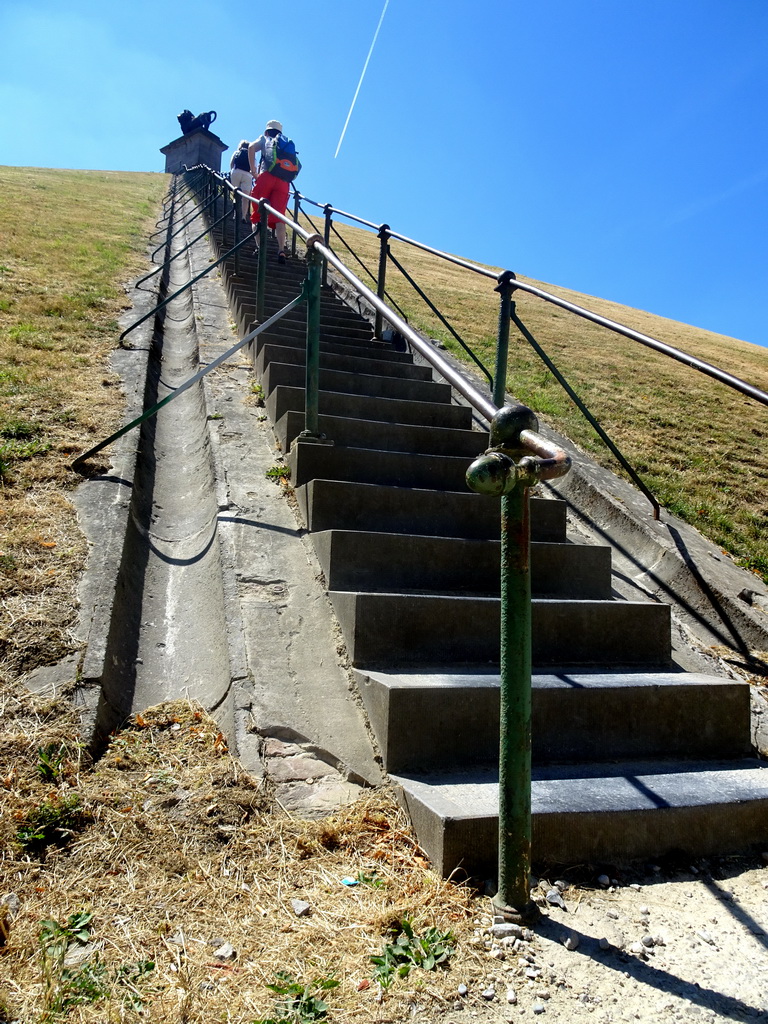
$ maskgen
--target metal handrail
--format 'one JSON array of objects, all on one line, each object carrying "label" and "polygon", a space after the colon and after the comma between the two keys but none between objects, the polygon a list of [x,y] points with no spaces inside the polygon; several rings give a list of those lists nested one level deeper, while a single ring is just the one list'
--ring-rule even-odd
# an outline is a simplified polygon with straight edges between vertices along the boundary
[{"label": "metal handrail", "polygon": [[[707,375],[761,403],[768,405],[768,393],[729,373],[709,363],[661,341],[594,312],[530,284],[515,279],[512,286],[560,307],[584,319],[588,320],[653,349]],[[388,229],[389,236],[454,264],[491,279],[498,280],[499,275],[490,270]],[[328,207],[335,213],[377,230],[381,226],[332,207]],[[325,206],[303,196],[309,202],[325,210]]]},{"label": "metal handrail", "polygon": [[522,322],[512,307],[510,317],[525,338],[553,375],[611,452],[652,506],[654,519],[660,520],[660,505],[658,501],[639,475],[597,420],[580,397],[528,329]]},{"label": "metal handrail", "polygon": [[469,347],[451,324],[447,320],[411,275],[394,256],[390,251],[387,256],[427,305],[433,313],[453,336],[457,342],[487,378],[492,389],[494,381],[493,376],[481,361]]},{"label": "metal handrail", "polygon": [[76,470],[88,459],[128,432],[156,414],[163,407],[179,396],[255,338],[263,332],[267,330],[298,305],[306,299],[303,291],[298,296],[257,327],[247,334],[234,345],[162,399],[129,423],[73,460],[71,464],[71,469]]},{"label": "metal handrail", "polygon": [[149,236],[150,241],[163,230],[162,223],[168,219],[174,202],[178,200],[182,195],[192,187],[190,182],[184,182],[181,192],[179,192],[176,180],[177,175],[174,175],[174,180],[169,188],[168,193],[162,201],[165,208],[167,203],[167,209],[164,209],[163,214],[157,223],[156,229]]},{"label": "metal handrail", "polygon": [[[449,363],[439,355],[436,349],[427,342],[355,275],[324,243],[322,235],[305,230],[291,218],[261,200],[259,206],[271,216],[283,223],[302,238],[308,249],[314,248],[363,297],[379,312],[388,323],[406,338],[409,344],[429,362],[447,382],[451,384],[489,424],[498,410],[497,406],[484,395]],[[220,179],[234,192],[243,195],[230,182],[217,172],[211,171],[212,175]]]},{"label": "metal handrail", "polygon": [[149,311],[123,331],[119,336],[118,340],[121,345],[125,337],[141,324],[159,311],[198,281],[208,274],[230,256],[237,252],[244,244],[250,240],[251,235],[246,235],[223,255],[179,289],[156,305],[153,309]]},{"label": "metal handrail", "polygon": [[[298,193],[301,198],[326,212],[331,211],[372,229],[424,251],[453,264],[500,283],[505,282],[510,291],[521,290],[626,337],[697,370],[763,404],[768,406],[768,393],[725,371],[663,342],[520,280],[509,270],[499,274],[393,231],[386,225],[377,225],[326,204],[320,204]],[[332,266],[370,302],[379,315],[403,335],[446,379],[451,381],[477,411],[489,421],[494,413],[488,411],[496,406],[484,401],[476,402],[464,391],[471,386],[443,360],[436,357],[436,352],[381,300],[339,261],[318,235],[319,240],[313,243]],[[611,451],[651,503],[655,519],[659,516],[659,503],[581,401],[575,400],[577,405],[601,436]],[[543,359],[541,347],[532,343],[532,337],[515,314],[512,319],[525,338]],[[271,213],[307,240],[307,235],[294,221],[269,208]],[[499,379],[493,389],[497,403],[503,393],[505,381]],[[555,365],[545,360],[550,369]]]},{"label": "metal handrail", "polygon": [[[230,216],[230,212],[228,211],[191,241],[187,243],[180,249],[162,263],[157,265],[152,271],[145,275],[136,282],[135,287],[137,287],[156,274],[189,249],[193,245],[204,237],[213,228]],[[192,217],[186,226],[194,219]],[[175,237],[176,233],[170,237]]]},{"label": "metal handrail", "polygon": [[378,231],[380,226],[357,216],[336,208],[329,204],[321,204],[299,193],[295,193],[311,204],[319,208],[324,210],[328,209],[333,213]]},{"label": "metal handrail", "polygon": [[763,404],[768,405],[768,393],[713,365],[654,338],[549,293],[532,285],[516,280],[514,287],[536,296],[588,320],[653,349],[709,376],[750,397]]},{"label": "metal handrail", "polygon": [[[333,225],[333,232],[339,239],[352,256],[360,265],[375,283],[376,277],[349,245]],[[400,314],[407,322],[407,316],[393,297],[385,289],[384,295],[390,303]],[[435,310],[437,316],[440,316],[439,312]],[[395,259],[393,258],[390,253],[390,258]],[[461,340],[457,338],[462,344]]]}]

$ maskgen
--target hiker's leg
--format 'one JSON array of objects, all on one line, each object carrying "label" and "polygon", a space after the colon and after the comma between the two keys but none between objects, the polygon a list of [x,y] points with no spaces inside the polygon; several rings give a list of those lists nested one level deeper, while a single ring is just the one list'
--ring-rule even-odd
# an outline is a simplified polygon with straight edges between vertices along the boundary
[{"label": "hiker's leg", "polygon": [[[289,183],[277,178],[272,191],[272,206],[282,214],[285,215],[288,203],[290,191]],[[278,221],[276,227],[275,231],[279,253],[285,251],[286,233],[286,226],[283,221]]]}]

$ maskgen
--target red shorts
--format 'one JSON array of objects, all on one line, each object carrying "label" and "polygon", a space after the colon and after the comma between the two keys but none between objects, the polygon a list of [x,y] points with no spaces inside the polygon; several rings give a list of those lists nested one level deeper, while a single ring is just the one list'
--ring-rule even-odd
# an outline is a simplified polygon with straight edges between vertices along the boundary
[{"label": "red shorts", "polygon": [[[263,198],[274,208],[284,215],[286,211],[290,192],[290,184],[267,171],[262,171],[256,179],[250,196],[257,201]],[[251,219],[254,224],[260,223],[260,211],[255,202],[252,208]],[[270,214],[268,218],[268,229],[274,229],[277,223],[276,218]]]}]

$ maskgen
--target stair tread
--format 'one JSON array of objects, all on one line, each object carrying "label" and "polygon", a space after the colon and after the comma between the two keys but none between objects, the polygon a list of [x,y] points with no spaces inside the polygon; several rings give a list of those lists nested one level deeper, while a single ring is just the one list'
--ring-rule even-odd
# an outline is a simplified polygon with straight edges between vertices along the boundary
[{"label": "stair tread", "polygon": [[[586,671],[581,668],[572,672],[533,672],[531,686],[544,689],[573,688],[607,689],[618,687],[675,686],[743,686],[748,684],[720,676],[682,671],[639,671],[635,668],[625,671]],[[389,689],[455,689],[497,687],[501,684],[499,672],[485,670],[458,672],[450,672],[438,668],[427,672],[389,672],[378,670],[355,670]]]},{"label": "stair tread", "polygon": [[[768,799],[768,766],[754,757],[725,761],[636,761],[616,764],[536,765],[532,770],[532,814],[624,811],[711,805]],[[438,772],[392,775],[391,779],[442,816],[458,819],[498,816],[498,772],[494,769],[476,769],[463,772]]]}]

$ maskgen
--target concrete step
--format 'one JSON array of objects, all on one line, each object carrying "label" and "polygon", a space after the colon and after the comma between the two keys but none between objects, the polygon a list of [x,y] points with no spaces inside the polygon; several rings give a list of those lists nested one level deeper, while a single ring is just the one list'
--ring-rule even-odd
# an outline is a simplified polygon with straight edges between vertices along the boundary
[{"label": "concrete step", "polygon": [[[631,760],[637,758],[717,758],[742,757],[750,754],[750,692],[746,683],[704,674],[678,672],[579,672],[535,673],[532,678],[532,756],[534,764]],[[358,670],[354,672],[388,772],[430,771],[473,766],[496,766],[499,758],[499,673],[438,671],[419,673],[398,673]]]},{"label": "concrete step", "polygon": [[[321,369],[351,372],[359,374],[374,375],[386,374],[404,379],[432,381],[432,374],[430,368],[405,361],[392,361],[383,353],[370,353],[367,348],[364,355],[347,354],[320,350],[320,365]],[[254,365],[256,371],[260,376],[272,362],[299,366],[304,370],[306,363],[306,346],[278,345],[272,342],[267,342],[261,346]]]},{"label": "concrete step", "polygon": [[[351,664],[359,668],[397,670],[427,666],[466,666],[499,668],[500,603],[497,598],[415,594],[329,591],[330,596],[344,635]],[[671,668],[670,607],[661,604],[621,601],[566,600],[537,598],[532,601],[532,663],[539,668],[574,668],[579,666]]]},{"label": "concrete step", "polygon": [[[329,439],[342,446],[426,454],[462,456],[471,461],[487,449],[488,433],[472,430],[392,424],[346,417],[319,415],[319,430]],[[274,427],[276,435],[284,451],[288,451],[292,442],[305,428],[305,417],[303,411],[289,410]]]},{"label": "concrete step", "polygon": [[[370,327],[354,324],[337,322],[335,318],[325,315],[321,318],[320,337],[350,342],[363,345],[372,339],[373,333]],[[302,344],[306,345],[306,311],[304,309],[304,321],[287,312],[274,326],[273,330],[279,330],[284,336]],[[237,304],[237,317],[240,322],[247,323],[256,320],[256,302],[246,301]],[[278,305],[273,309],[265,308],[265,320],[283,308]]]},{"label": "concrete step", "polygon": [[[449,404],[451,399],[450,385],[429,380],[414,380],[398,376],[365,374],[325,368],[321,367],[319,373],[320,404],[324,393],[363,395],[412,402]],[[306,372],[304,367],[288,363],[270,362],[262,376],[262,383],[265,394],[269,395],[276,386],[304,388]]]},{"label": "concrete step", "polygon": [[[692,855],[716,855],[742,850],[754,843],[764,843],[768,828],[768,766],[754,759],[720,762],[633,762],[609,765],[555,766],[534,769],[532,791],[532,858],[553,865],[592,863],[618,864],[637,858],[657,858],[677,850]],[[424,849],[436,870],[447,876],[456,869],[491,878],[496,870],[498,838],[498,778],[496,773],[479,771],[463,774],[401,775],[393,777]]]},{"label": "concrete step", "polygon": [[[337,341],[321,336],[320,343],[320,354],[327,352],[346,357],[360,357],[374,360],[378,362],[386,361],[388,365],[413,365],[413,358],[411,353],[395,352],[388,343],[370,339],[361,344],[354,344],[347,340]],[[305,359],[306,345],[306,338],[287,337],[275,336],[275,330],[271,328],[255,338],[254,359],[258,358],[264,345],[270,344],[292,349],[299,353],[302,363]],[[253,322],[249,324],[248,331],[258,325]]]},{"label": "concrete step", "polygon": [[[412,364],[412,357],[406,353],[393,353],[387,346],[372,339],[362,344],[354,344],[349,339],[336,341],[331,338],[320,336],[320,354],[329,353],[345,358],[361,358],[379,361],[385,360],[393,366],[408,365]],[[306,349],[306,339],[285,337],[275,328],[269,328],[255,338],[252,344],[252,360],[255,364],[265,344],[295,349],[304,363]],[[243,334],[248,333],[258,325],[251,321],[243,330]]]},{"label": "concrete step", "polygon": [[[497,539],[500,535],[500,501],[467,491],[457,492],[394,488],[383,485],[316,479],[297,487],[295,492],[304,521],[311,533],[331,529],[364,530],[391,533],[415,533],[431,536],[454,536],[472,539]],[[532,540],[563,542],[566,536],[566,502],[534,497],[530,499]]]},{"label": "concrete step", "polygon": [[[351,417],[388,423],[399,423],[460,429],[469,429],[472,422],[472,413],[468,407],[431,402],[427,403],[325,392],[320,399],[319,412],[326,415]],[[304,411],[305,405],[304,389],[298,387],[278,386],[269,395],[266,406],[271,422],[275,423],[290,410]]]},{"label": "concrete step", "polygon": [[[441,490],[457,491],[466,486],[465,475],[469,464],[466,457],[441,456],[419,453],[405,453],[394,451],[297,442],[291,449],[289,456],[292,484],[297,487],[317,478],[386,484],[397,488],[420,487]],[[323,392],[320,397],[321,408],[326,408],[328,398],[336,399],[341,396]],[[450,410],[458,407],[436,405],[437,410]],[[360,401],[359,396],[344,396]],[[268,411],[271,396],[267,398]]]},{"label": "concrete step", "polygon": [[[498,596],[500,589],[500,542],[379,532],[329,530],[311,535],[329,589],[378,592],[422,591]],[[609,547],[534,542],[531,546],[531,584],[534,596],[573,599],[608,600],[611,595],[611,551]]]},{"label": "concrete step", "polygon": [[[336,325],[363,328],[371,332],[371,324],[359,314],[353,311],[339,301],[340,300],[321,300],[321,319],[324,325],[331,326]],[[306,305],[299,305],[286,314],[286,321],[305,327],[307,314]],[[281,309],[284,303],[276,300],[275,296],[265,296],[265,310],[269,316]],[[252,294],[248,297],[252,302],[254,298]]]}]

